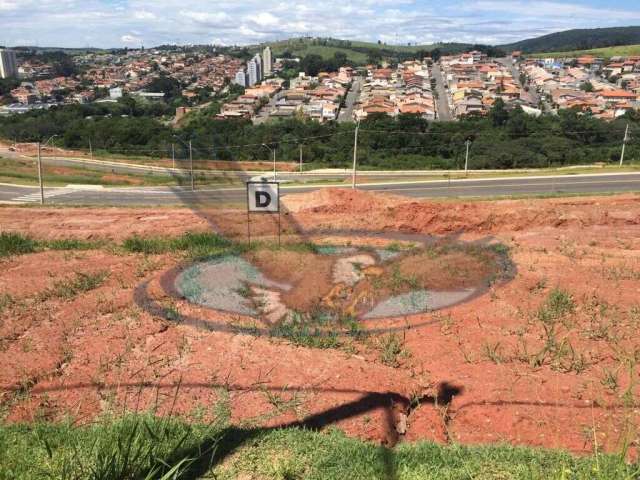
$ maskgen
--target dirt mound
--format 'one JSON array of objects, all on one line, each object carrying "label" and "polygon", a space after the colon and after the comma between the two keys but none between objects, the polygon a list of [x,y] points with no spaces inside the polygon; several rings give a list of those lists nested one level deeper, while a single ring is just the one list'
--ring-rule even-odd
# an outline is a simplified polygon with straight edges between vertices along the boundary
[{"label": "dirt mound", "polygon": [[520,200],[508,200],[496,202],[460,202],[435,204],[427,201],[415,202],[406,202],[388,209],[388,217],[395,219],[393,227],[402,231],[415,232],[425,232],[439,234],[463,231],[480,233],[506,231],[520,231],[532,227],[572,227],[576,228],[595,225],[606,226],[640,225],[640,216],[637,212],[640,202],[638,196],[628,195],[613,199],[593,199],[587,198],[570,201],[553,199],[524,201]]},{"label": "dirt mound", "polygon": [[292,212],[337,213],[342,213],[349,212],[358,213],[369,212],[393,207],[406,202],[404,198],[397,196],[343,188],[324,188],[310,193],[287,195],[282,201],[286,209]]}]

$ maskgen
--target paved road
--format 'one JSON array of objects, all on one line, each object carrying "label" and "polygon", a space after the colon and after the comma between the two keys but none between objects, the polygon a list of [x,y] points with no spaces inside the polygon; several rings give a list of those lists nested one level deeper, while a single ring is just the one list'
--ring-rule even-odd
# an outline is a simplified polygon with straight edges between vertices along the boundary
[{"label": "paved road", "polygon": [[347,95],[345,102],[345,107],[341,109],[338,119],[339,123],[353,121],[353,112],[355,104],[359,97],[362,83],[362,79],[358,77],[354,79],[354,80],[351,88]]},{"label": "paved road", "polygon": [[432,74],[436,81],[436,91],[438,95],[437,106],[438,120],[443,121],[451,121],[453,118],[448,103],[448,94],[445,88],[444,80],[439,63],[434,63],[432,69]]},{"label": "paved road", "polygon": [[274,96],[270,98],[268,103],[263,107],[260,110],[256,116],[254,116],[252,120],[254,124],[259,124],[263,123],[268,120],[271,112],[275,107],[276,103],[284,96],[283,92],[277,92]]},{"label": "paved road", "polygon": [[[537,177],[518,177],[495,179],[462,180],[364,184],[360,188],[371,191],[383,191],[415,198],[436,197],[480,197],[510,195],[559,194],[579,194],[625,192],[640,192],[640,173],[602,174]],[[245,189],[241,187],[223,188],[200,187],[194,193],[183,187],[147,187],[79,189],[71,187],[45,189],[46,202],[51,204],[72,205],[153,205],[235,203],[244,203],[246,198]],[[21,187],[0,185],[0,202],[19,203],[39,203],[39,189],[32,187]],[[299,187],[282,186],[282,194],[306,192],[322,188],[317,186]]]},{"label": "paved road", "polygon": [[520,70],[516,63],[515,65],[510,57],[507,57],[498,59],[498,62],[502,64],[509,69],[512,76],[516,82],[522,89],[522,94],[521,96],[523,100],[529,102],[532,106],[537,108],[539,104],[540,98],[536,91],[535,86],[531,85],[528,92],[524,90],[524,85],[520,81]]}]

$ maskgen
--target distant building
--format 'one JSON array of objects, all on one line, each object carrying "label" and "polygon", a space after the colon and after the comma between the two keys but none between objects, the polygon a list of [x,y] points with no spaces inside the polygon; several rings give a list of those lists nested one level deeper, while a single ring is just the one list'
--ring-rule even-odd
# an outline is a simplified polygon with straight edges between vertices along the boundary
[{"label": "distant building", "polygon": [[109,90],[109,95],[110,99],[115,100],[116,100],[123,97],[123,92],[122,88],[117,87],[119,88],[113,88]]},{"label": "distant building", "polygon": [[9,50],[5,49],[0,49],[0,78],[4,79],[16,77],[18,72],[17,65],[16,55],[14,51]]},{"label": "distant building", "polygon": [[264,76],[270,76],[272,72],[272,54],[271,50],[269,46],[267,46],[263,51],[263,64]]},{"label": "distant building", "polygon": [[261,54],[256,54],[254,58],[254,62],[255,61],[258,68],[257,77],[258,77],[258,81],[261,82],[264,77],[264,72],[262,59],[260,55]]},{"label": "distant building", "polygon": [[252,86],[261,81],[263,77],[262,74],[262,61],[260,55],[256,54],[247,64],[248,78],[247,86]]},{"label": "distant building", "polygon": [[234,83],[238,85],[243,87],[247,87],[247,75],[246,70],[242,69],[237,72],[235,76]]},{"label": "distant building", "polygon": [[254,58],[249,61],[247,65],[247,73],[248,77],[247,86],[251,86],[255,85],[258,81],[258,70],[259,68],[256,63]]}]

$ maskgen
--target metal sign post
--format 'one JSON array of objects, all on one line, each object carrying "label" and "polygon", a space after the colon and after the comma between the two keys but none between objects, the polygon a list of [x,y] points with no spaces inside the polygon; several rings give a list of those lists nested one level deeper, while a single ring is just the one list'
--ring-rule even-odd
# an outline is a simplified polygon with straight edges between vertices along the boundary
[{"label": "metal sign post", "polygon": [[247,235],[249,246],[251,242],[250,213],[265,213],[269,214],[278,213],[278,248],[281,244],[281,218],[279,200],[279,182],[256,182],[248,181],[247,184]]}]

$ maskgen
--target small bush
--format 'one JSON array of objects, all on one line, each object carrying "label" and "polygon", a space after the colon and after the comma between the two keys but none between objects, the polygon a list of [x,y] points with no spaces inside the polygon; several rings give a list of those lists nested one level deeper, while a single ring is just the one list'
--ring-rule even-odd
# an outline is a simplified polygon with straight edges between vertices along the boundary
[{"label": "small bush", "polygon": [[406,354],[402,338],[394,333],[382,337],[379,342],[380,354],[380,359],[382,363],[388,366],[396,368],[400,366],[400,357]]},{"label": "small bush", "polygon": [[550,293],[544,305],[538,310],[538,319],[544,323],[552,323],[572,312],[575,310],[575,303],[569,292],[555,287]]}]

